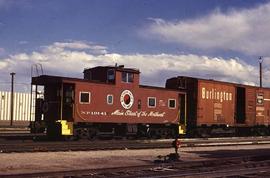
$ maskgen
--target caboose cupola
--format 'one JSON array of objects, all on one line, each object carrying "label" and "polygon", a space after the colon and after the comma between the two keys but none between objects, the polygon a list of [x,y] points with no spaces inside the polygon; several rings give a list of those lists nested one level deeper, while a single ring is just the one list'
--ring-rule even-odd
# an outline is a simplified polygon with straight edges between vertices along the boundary
[{"label": "caboose cupola", "polygon": [[124,65],[118,65],[120,66],[115,65],[117,66],[100,66],[92,68],[88,68],[84,70],[84,79],[88,80],[101,82],[104,83],[109,83],[119,85],[138,86],[139,86],[139,75],[140,73],[138,69],[129,68],[125,68]]}]

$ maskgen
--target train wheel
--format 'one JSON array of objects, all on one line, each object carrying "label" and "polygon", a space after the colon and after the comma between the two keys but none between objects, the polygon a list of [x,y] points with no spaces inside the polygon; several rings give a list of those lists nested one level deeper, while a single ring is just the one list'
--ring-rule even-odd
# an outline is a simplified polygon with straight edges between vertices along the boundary
[{"label": "train wheel", "polygon": [[174,138],[178,137],[178,132],[175,130],[170,130],[169,133],[169,138]]},{"label": "train wheel", "polygon": [[171,138],[172,133],[171,132],[169,129],[165,128],[163,130],[162,128],[161,137],[161,138],[166,139]]},{"label": "train wheel", "polygon": [[76,134],[75,134],[78,138],[79,139],[88,139],[89,137],[89,133],[88,128],[77,128],[75,131]]},{"label": "train wheel", "polygon": [[74,140],[79,140],[79,129],[78,128],[74,128],[73,134],[74,135],[70,136],[69,137],[71,141],[73,140],[76,141]]},{"label": "train wheel", "polygon": [[95,140],[97,136],[97,130],[93,128],[89,128],[88,131],[88,139],[91,140]]},{"label": "train wheel", "polygon": [[150,130],[148,137],[150,139],[156,139],[160,138],[160,136],[158,132],[160,130],[156,129],[151,129],[153,130]]}]

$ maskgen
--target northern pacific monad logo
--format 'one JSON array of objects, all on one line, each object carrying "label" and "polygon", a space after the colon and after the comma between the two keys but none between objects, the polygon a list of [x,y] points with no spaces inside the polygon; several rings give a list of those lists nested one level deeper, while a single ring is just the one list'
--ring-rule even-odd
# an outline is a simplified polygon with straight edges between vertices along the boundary
[{"label": "northern pacific monad logo", "polygon": [[121,94],[120,98],[121,106],[122,104],[123,108],[128,109],[130,109],[132,106],[134,102],[134,98],[132,92],[128,90],[124,90]]}]

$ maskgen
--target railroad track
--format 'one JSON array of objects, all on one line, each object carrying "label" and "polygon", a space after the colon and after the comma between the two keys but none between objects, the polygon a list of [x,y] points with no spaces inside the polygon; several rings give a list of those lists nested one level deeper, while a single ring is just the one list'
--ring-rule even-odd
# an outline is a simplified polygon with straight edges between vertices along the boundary
[{"label": "railroad track", "polygon": [[[167,148],[171,148],[172,140],[115,140],[91,141],[87,140],[79,141],[67,141],[63,142],[49,141],[42,141],[36,142],[29,140],[16,140],[0,142],[0,152],[4,153],[19,152],[34,152],[57,151],[77,151],[100,150],[139,149]],[[208,139],[182,139],[182,147],[192,147],[215,146],[224,146],[241,145],[264,144],[270,144],[270,137],[250,137],[252,138],[246,137],[248,138],[230,138]]]},{"label": "railroad track", "polygon": [[88,141],[66,142],[9,142],[1,144],[0,145],[0,152],[10,153],[13,152],[34,152],[55,151],[78,151],[99,150],[110,150],[129,149],[133,149],[162,148],[166,148],[170,147],[166,143],[160,144],[160,142],[151,142],[129,141],[118,141],[112,140],[114,141],[98,141],[94,142]]},{"label": "railroad track", "polygon": [[101,169],[61,171],[55,172],[46,172],[36,173],[22,174],[2,176],[5,177],[11,178],[14,177],[94,177],[99,178],[108,177],[115,178],[113,177],[121,178],[150,177],[154,178],[167,177],[197,177],[195,176],[204,177],[270,177],[270,155],[261,155],[259,156],[240,157],[234,158],[227,158],[210,160],[204,161],[182,162],[179,161],[166,163],[161,163],[149,165],[127,167],[109,168]]}]

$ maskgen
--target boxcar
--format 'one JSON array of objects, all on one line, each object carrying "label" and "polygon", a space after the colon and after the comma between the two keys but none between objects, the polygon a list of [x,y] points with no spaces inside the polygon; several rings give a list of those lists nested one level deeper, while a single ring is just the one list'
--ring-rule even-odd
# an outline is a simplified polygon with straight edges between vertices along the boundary
[{"label": "boxcar", "polygon": [[195,136],[225,135],[255,135],[253,134],[264,135],[269,134],[269,130],[270,89],[232,83],[188,77],[182,76],[167,79],[166,88],[175,89],[187,93],[187,126],[188,134]]},{"label": "boxcar", "polygon": [[175,137],[185,132],[184,130],[186,121],[186,97],[185,93],[177,90],[151,86],[147,86],[139,85],[139,80],[140,72],[136,69],[126,68],[123,66],[101,66],[99,67],[85,69],[83,79],[44,75],[32,78],[32,83],[35,92],[37,93],[41,87],[44,91],[44,99],[37,99],[36,108],[40,111],[36,115],[36,120],[31,125],[33,132],[45,130],[49,136],[64,135],[72,135],[78,138],[94,138],[97,136],[117,136],[122,137],[129,136],[159,138],[170,138]]}]

